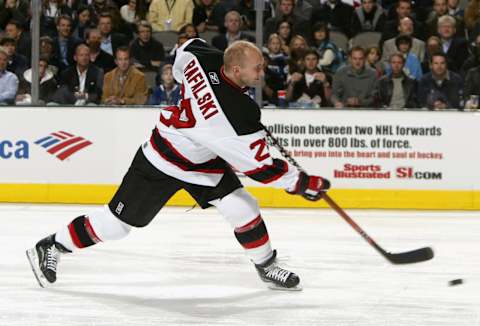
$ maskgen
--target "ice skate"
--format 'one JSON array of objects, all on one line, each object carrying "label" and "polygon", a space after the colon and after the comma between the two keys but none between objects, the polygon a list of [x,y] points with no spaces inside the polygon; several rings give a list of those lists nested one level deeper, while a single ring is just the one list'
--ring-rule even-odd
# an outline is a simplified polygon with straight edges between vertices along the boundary
[{"label": "ice skate", "polygon": [[62,245],[56,242],[55,241],[55,235],[53,234],[39,241],[35,246],[36,247],[27,250],[26,254],[34,274],[38,282],[41,287],[46,287],[55,282],[56,278],[57,267],[61,253],[67,253],[71,252]]},{"label": "ice skate", "polygon": [[282,268],[277,265],[276,258],[276,250],[274,250],[272,257],[268,261],[263,264],[255,264],[255,267],[260,277],[264,282],[269,283],[268,288],[275,290],[298,291],[303,290],[299,283],[300,281],[299,277],[294,273]]}]

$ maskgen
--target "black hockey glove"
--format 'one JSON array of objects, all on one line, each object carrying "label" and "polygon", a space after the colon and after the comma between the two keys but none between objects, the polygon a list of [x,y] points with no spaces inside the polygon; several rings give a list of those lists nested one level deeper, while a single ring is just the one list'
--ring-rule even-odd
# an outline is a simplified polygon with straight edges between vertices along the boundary
[{"label": "black hockey glove", "polygon": [[294,191],[286,191],[292,194],[298,194],[302,196],[306,199],[312,201],[317,201],[321,199],[322,192],[326,192],[330,187],[330,182],[326,179],[319,176],[310,176],[303,172],[300,172],[299,178],[295,187]]}]

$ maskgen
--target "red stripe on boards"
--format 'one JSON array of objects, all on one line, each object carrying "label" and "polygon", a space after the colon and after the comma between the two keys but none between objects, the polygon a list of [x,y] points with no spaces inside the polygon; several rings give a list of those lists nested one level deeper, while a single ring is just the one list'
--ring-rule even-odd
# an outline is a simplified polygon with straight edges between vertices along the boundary
[{"label": "red stripe on boards", "polygon": [[76,137],[63,142],[62,142],[48,150],[48,153],[53,154],[70,145],[78,142],[84,140],[84,138],[80,137]]},{"label": "red stripe on boards", "polygon": [[88,146],[92,144],[90,141],[85,141],[72,147],[62,152],[58,155],[56,156],[62,161],[75,153],[83,148]]}]

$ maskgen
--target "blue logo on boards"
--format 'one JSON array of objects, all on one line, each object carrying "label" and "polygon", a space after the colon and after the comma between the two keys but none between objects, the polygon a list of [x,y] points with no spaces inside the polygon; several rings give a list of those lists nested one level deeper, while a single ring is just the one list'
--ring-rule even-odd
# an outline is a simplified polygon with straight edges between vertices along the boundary
[{"label": "blue logo on boards", "polygon": [[0,159],[29,159],[29,145],[27,141],[23,140],[16,141],[4,140],[0,140]]}]

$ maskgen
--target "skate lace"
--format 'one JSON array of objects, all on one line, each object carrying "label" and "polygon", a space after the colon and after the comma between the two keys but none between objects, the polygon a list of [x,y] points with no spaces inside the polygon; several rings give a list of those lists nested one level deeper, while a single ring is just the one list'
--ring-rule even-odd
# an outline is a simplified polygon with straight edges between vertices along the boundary
[{"label": "skate lace", "polygon": [[56,272],[57,264],[59,256],[59,253],[56,247],[54,246],[49,247],[51,248],[47,248],[46,253],[46,268]]},{"label": "skate lace", "polygon": [[268,278],[279,281],[279,282],[284,283],[286,282],[291,272],[280,267],[274,264],[272,264],[272,265],[266,268],[265,271],[265,276]]}]

